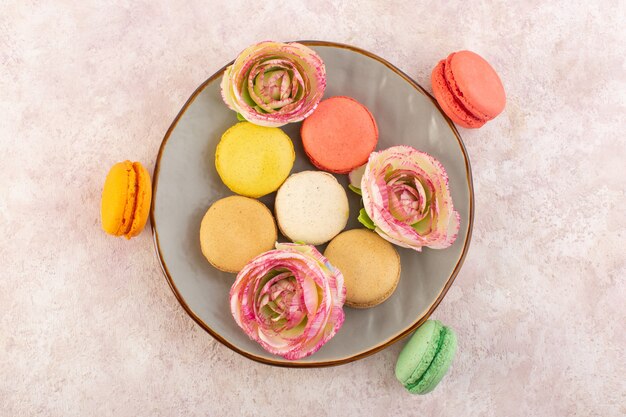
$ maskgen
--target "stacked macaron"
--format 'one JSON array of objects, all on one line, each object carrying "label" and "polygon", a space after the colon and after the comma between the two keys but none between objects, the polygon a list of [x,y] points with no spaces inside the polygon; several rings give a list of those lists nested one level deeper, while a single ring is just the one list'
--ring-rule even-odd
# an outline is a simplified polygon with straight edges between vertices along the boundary
[{"label": "stacked macaron", "polygon": [[[199,225],[200,249],[210,264],[219,270],[237,274],[229,295],[232,316],[246,334],[270,352],[294,361],[313,354],[339,331],[344,320],[343,305],[359,309],[375,307],[391,298],[401,278],[401,260],[395,245],[419,251],[424,247],[441,250],[454,244],[461,219],[453,205],[446,172],[442,164],[432,156],[405,145],[377,151],[379,132],[374,114],[354,97],[336,96],[322,100],[326,86],[326,69],[318,53],[299,43],[262,42],[245,49],[225,71],[220,90],[225,104],[237,113],[238,121],[222,134],[215,152],[214,168],[232,195],[212,202]],[[481,56],[469,51],[459,51],[439,62],[431,74],[434,94],[444,112],[461,127],[479,128],[502,112],[506,100],[502,83],[493,68]],[[129,238],[138,235],[146,224],[151,198],[150,176],[140,163],[127,161],[112,166],[102,193],[102,228],[108,233]],[[451,364],[456,348],[455,332],[435,321],[428,321],[418,329],[399,355],[395,376],[412,393],[425,393],[433,390]],[[285,124],[302,121],[300,134],[304,152],[316,170],[291,173],[297,155],[291,138],[279,128]],[[349,173],[349,188],[363,197],[358,219],[365,228],[345,231],[350,211],[347,194],[338,177]],[[274,212],[257,199],[275,193]],[[291,243],[278,243],[279,231]],[[328,243],[323,254],[314,246]]]},{"label": "stacked macaron", "polygon": [[452,329],[442,325],[438,320],[428,320],[421,326],[417,330],[402,349],[397,361],[395,371],[396,377],[411,394],[425,394],[431,392],[442,379],[448,370],[453,360],[457,347],[457,340],[456,335]]},{"label": "stacked macaron", "polygon": [[501,80],[493,68],[484,58],[473,52],[464,50],[450,54],[445,60],[441,60],[433,70],[431,80],[435,96],[443,111],[456,123],[467,128],[479,128],[502,112],[505,106],[506,98],[504,89]]},{"label": "stacked macaron", "polygon": [[138,235],[143,229],[147,221],[151,202],[152,191],[149,173],[141,163],[126,160],[112,166],[106,178],[102,193],[101,206],[101,218],[103,230],[107,233],[116,236],[124,236],[129,239]]}]

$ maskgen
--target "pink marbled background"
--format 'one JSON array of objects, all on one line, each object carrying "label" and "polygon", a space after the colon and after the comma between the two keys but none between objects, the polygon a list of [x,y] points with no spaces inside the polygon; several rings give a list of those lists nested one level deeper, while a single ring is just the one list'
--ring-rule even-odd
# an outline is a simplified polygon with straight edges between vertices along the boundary
[{"label": "pink marbled background", "polygon": [[[272,2],[128,1],[103,2],[0,0],[0,232],[0,257],[5,274],[0,283],[0,416],[171,415],[283,415],[566,416],[622,416],[626,414],[625,358],[626,338],[626,209],[626,66],[625,2],[621,1],[577,2],[469,2],[351,1]],[[195,87],[250,43],[265,39],[325,39],[353,44],[385,57],[430,90],[429,73],[437,61],[452,51],[468,47],[486,56],[499,71],[509,94],[505,114],[478,131],[460,129],[472,160],[476,193],[476,217],[473,241],[464,268],[434,316],[458,330],[460,350],[449,374],[432,395],[410,397],[394,379],[393,368],[401,343],[367,359],[336,368],[309,370],[278,369],[254,363],[228,350],[195,325],[179,306],[160,271],[148,232],[129,242],[107,236],[99,230],[99,197],[110,164],[130,157],[152,167],[160,141],[174,116]]]}]

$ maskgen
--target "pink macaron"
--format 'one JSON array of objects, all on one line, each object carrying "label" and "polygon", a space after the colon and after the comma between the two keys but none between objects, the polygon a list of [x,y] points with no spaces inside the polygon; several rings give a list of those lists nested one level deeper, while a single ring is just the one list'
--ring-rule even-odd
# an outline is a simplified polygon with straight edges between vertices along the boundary
[{"label": "pink macaron", "polygon": [[441,60],[433,70],[431,78],[434,94],[440,106],[449,118],[459,125],[468,128],[478,128],[493,119],[503,111],[506,101],[506,96],[501,80],[490,64],[476,53],[469,51],[459,51],[449,55],[445,60]]},{"label": "pink macaron", "polygon": [[367,107],[351,97],[337,96],[321,101],[316,109],[303,123],[301,129],[301,136],[304,149],[311,162],[319,169],[334,173],[345,174],[366,163],[370,154],[376,147],[378,139],[378,128],[374,117]]}]

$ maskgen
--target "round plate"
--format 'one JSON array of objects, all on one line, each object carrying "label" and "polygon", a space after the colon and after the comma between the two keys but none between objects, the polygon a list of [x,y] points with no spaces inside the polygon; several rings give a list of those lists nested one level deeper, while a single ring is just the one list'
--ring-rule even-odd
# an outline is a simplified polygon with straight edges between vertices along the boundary
[{"label": "round plate", "polygon": [[[159,150],[153,176],[153,201],[151,209],[151,221],[157,254],[169,285],[184,309],[200,326],[225,345],[250,359],[277,366],[310,367],[338,365],[363,358],[394,343],[423,323],[439,304],[459,271],[469,245],[473,220],[473,193],[470,164],[462,140],[452,123],[442,114],[433,98],[421,87],[393,65],[370,53],[351,46],[319,41],[302,41],[317,52],[325,62],[327,74],[326,98],[338,95],[351,96],[367,106],[377,121],[380,134],[378,150],[401,144],[411,145],[438,158],[447,170],[452,197],[461,218],[461,226],[456,243],[444,250],[424,249],[422,253],[398,247],[402,262],[402,275],[396,291],[388,300],[375,308],[360,310],[345,307],[346,318],[342,327],[331,340],[312,356],[298,361],[289,361],[264,351],[257,343],[249,339],[234,321],[229,308],[229,290],[236,276],[214,269],[202,255],[199,242],[199,229],[202,217],[213,201],[232,194],[222,183],[215,169],[214,156],[216,146],[223,132],[237,121],[235,113],[227,108],[220,96],[220,81],[225,67],[209,78],[193,93],[168,130]],[[300,123],[284,126],[283,130],[293,139],[297,157],[292,173],[313,168],[303,152],[299,134]],[[362,205],[358,196],[348,190],[351,215],[347,229],[362,227],[355,219]],[[260,199],[273,209],[274,193]],[[340,182],[347,187],[347,175],[336,175]]]}]

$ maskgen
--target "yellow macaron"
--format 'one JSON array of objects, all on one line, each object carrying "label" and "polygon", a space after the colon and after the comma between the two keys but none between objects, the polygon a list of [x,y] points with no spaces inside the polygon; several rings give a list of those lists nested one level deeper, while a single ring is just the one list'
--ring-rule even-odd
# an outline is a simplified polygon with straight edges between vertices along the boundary
[{"label": "yellow macaron", "polygon": [[124,236],[129,239],[138,235],[143,229],[147,221],[150,208],[152,193],[150,175],[141,163],[126,160],[113,165],[106,178],[102,194],[101,207],[101,215],[102,227],[105,232],[115,236]]},{"label": "yellow macaron", "polygon": [[223,134],[217,146],[215,157],[215,166],[220,177],[226,186],[235,193],[246,196],[257,198],[276,191],[289,175],[295,160],[295,153],[292,141],[281,129],[260,126],[247,122],[242,122],[234,125]]},{"label": "yellow macaron", "polygon": [[329,261],[343,273],[346,290],[346,298],[345,305],[355,308],[368,308],[376,306],[390,297],[395,290],[399,281],[401,269],[400,257],[394,246],[382,238],[376,233],[366,229],[353,229],[341,233],[331,240],[323,254]]}]

